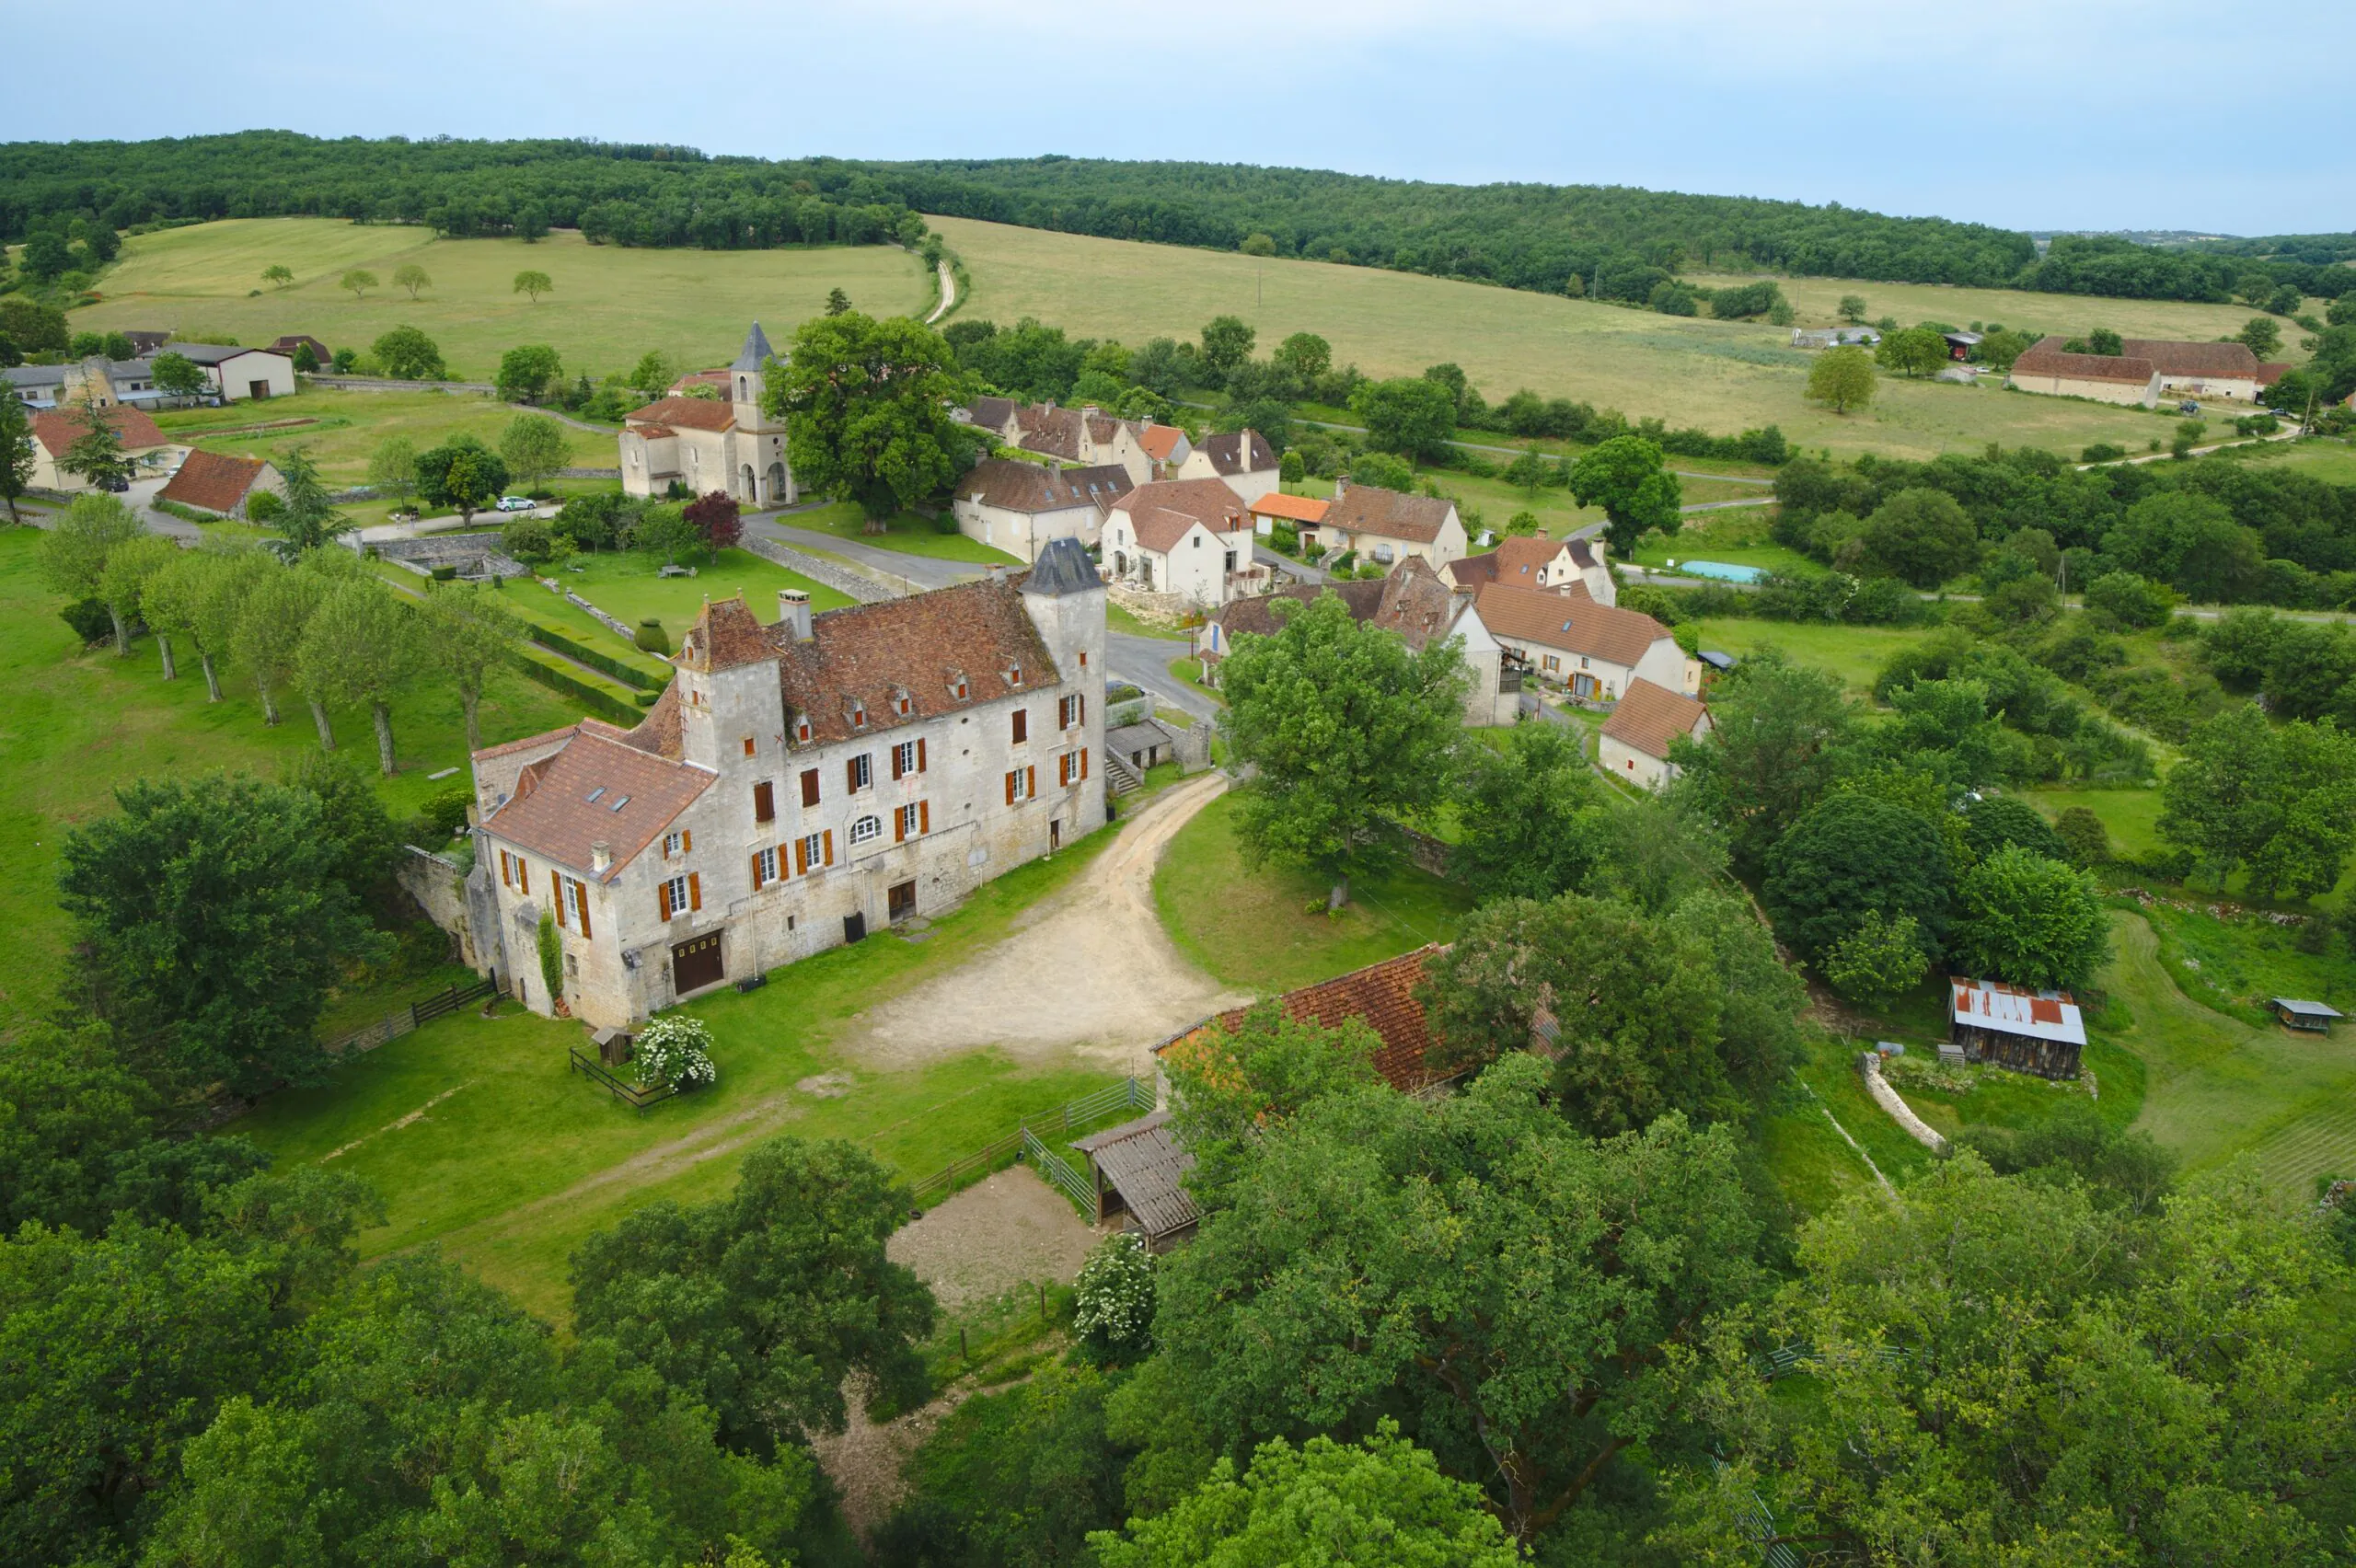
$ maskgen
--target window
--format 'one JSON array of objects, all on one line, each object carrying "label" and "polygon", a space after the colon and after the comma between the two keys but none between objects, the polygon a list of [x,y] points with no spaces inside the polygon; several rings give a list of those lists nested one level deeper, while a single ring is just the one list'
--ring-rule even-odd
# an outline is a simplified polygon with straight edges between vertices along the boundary
[{"label": "window", "polygon": [[1394,559],[1394,549],[1390,544],[1380,544],[1375,548],[1373,553],[1377,562],[1389,563]]},{"label": "window", "polygon": [[752,885],[756,891],[780,880],[778,852],[773,846],[757,850],[751,858]]},{"label": "window", "polygon": [[1559,670],[1560,666],[1559,657],[1549,653],[1543,657],[1543,666],[1546,670],[1553,671]]},{"label": "window", "polygon": [[773,784],[768,780],[763,780],[755,784],[753,790],[753,802],[756,823],[767,823],[774,821],[776,814]]},{"label": "window", "polygon": [[904,716],[908,715],[912,712],[912,698],[906,691],[897,691],[895,698],[895,707],[897,713]]},{"label": "window", "polygon": [[808,835],[795,841],[794,851],[796,874],[804,874],[814,868],[822,868],[831,865],[831,829]]},{"label": "window", "polygon": [[814,768],[803,770],[800,776],[802,805],[806,809],[817,806],[820,801],[820,790],[819,771]]},{"label": "window", "polygon": [[871,787],[872,782],[872,754],[860,754],[847,760],[847,778],[849,790],[855,792]]},{"label": "window", "polygon": [[1088,776],[1088,753],[1086,748],[1059,755],[1057,761],[1058,784],[1066,786],[1084,780]]},{"label": "window", "polygon": [[1590,667],[1589,660],[1588,656],[1580,656],[1580,668],[1587,669]]},{"label": "window", "polygon": [[895,780],[910,774],[918,774],[926,771],[926,745],[924,740],[920,738],[898,744],[892,751],[892,776]]},{"label": "window", "polygon": [[663,837],[662,857],[667,859],[685,854],[691,844],[691,835],[682,830],[668,833]]},{"label": "window", "polygon": [[1012,742],[1019,744],[1027,742],[1027,709],[1018,709],[1012,712],[1011,721],[1011,737]]},{"label": "window", "polygon": [[699,879],[693,873],[686,873],[670,878],[658,885],[661,918],[667,921],[699,907]]},{"label": "window", "polygon": [[591,921],[586,899],[585,885],[578,879],[572,879],[563,882],[562,898],[571,905],[576,928],[583,938],[586,939],[592,936]]},{"label": "window", "polygon": [[871,814],[858,819],[852,824],[849,832],[849,841],[852,846],[857,846],[880,837],[883,830],[881,819]]},{"label": "window", "polygon": [[1067,730],[1085,722],[1085,695],[1074,695],[1058,699],[1058,728]]},{"label": "window", "polygon": [[960,674],[952,680],[951,686],[953,697],[960,700],[967,699],[969,693],[968,682]]},{"label": "window", "polygon": [[1019,665],[1010,666],[1006,674],[1006,678],[1011,687],[1020,687],[1022,684],[1022,671]]},{"label": "window", "polygon": [[898,808],[895,813],[895,842],[919,836],[929,830],[929,801],[918,801]]},{"label": "window", "polygon": [[855,700],[851,706],[850,721],[854,730],[863,730],[867,722],[867,716],[863,702]]},{"label": "window", "polygon": [[1078,656],[1080,668],[1085,670],[1088,666],[1088,653],[1086,650],[1080,650]]},{"label": "window", "polygon": [[499,853],[499,862],[502,886],[513,886],[513,859],[508,851],[502,849]]},{"label": "window", "polygon": [[1006,802],[1011,805],[1033,797],[1035,786],[1035,768],[1026,767],[1011,770],[1005,775]]},{"label": "window", "polygon": [[795,739],[801,742],[807,742],[812,738],[813,731],[810,720],[805,714],[798,718],[794,729]]},{"label": "window", "polygon": [[755,755],[756,746],[755,738],[751,736],[745,736],[742,742],[743,755],[748,757]]}]

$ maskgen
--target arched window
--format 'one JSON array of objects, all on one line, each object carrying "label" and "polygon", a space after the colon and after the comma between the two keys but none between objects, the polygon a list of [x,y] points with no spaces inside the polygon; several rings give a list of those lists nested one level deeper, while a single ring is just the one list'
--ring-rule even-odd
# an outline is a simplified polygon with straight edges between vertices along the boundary
[{"label": "arched window", "polygon": [[737,380],[737,401],[742,402],[749,400],[748,394],[749,378],[740,375]]},{"label": "arched window", "polygon": [[879,817],[869,815],[856,819],[849,831],[849,842],[854,846],[873,840],[881,836],[883,825]]}]

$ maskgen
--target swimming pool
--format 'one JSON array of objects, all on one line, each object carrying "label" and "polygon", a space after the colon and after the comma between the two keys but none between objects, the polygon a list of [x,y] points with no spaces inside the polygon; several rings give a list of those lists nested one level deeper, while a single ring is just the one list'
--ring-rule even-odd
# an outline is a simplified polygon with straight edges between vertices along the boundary
[{"label": "swimming pool", "polygon": [[1758,567],[1702,560],[1687,560],[1671,569],[1690,575],[1734,582],[1756,582],[1770,575],[1765,570]]}]

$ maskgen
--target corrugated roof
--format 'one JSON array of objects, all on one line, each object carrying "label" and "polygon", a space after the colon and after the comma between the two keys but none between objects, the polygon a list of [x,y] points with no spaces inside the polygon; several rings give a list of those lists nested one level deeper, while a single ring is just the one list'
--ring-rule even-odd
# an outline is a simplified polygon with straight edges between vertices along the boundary
[{"label": "corrugated roof", "polygon": [[1149,1238],[1156,1240],[1197,1224],[1198,1214],[1183,1183],[1196,1161],[1179,1145],[1168,1124],[1169,1113],[1158,1111],[1143,1118],[1076,1140],[1071,1146],[1087,1155],[1105,1183],[1115,1190]]},{"label": "corrugated roof", "polygon": [[1956,1023],[2050,1041],[2084,1045],[2087,1042],[2080,1010],[2067,992],[2031,992],[1994,981],[1951,977],[1952,1018]]},{"label": "corrugated roof", "polygon": [[2329,1019],[2337,1019],[2344,1016],[2341,1012],[2323,1003],[2279,997],[2270,998],[2273,1006],[2302,1016]]},{"label": "corrugated roof", "polygon": [[1667,760],[1669,742],[1678,735],[1691,735],[1708,716],[1704,703],[1641,677],[1632,680],[1600,732],[1648,756]]}]

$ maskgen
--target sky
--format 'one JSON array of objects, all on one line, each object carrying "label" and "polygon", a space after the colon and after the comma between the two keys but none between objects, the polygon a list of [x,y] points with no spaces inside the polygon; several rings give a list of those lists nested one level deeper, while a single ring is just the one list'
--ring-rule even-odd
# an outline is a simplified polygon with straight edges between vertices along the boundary
[{"label": "sky", "polygon": [[0,141],[170,136],[268,127],[327,135],[583,136],[687,144],[715,154],[897,158],[1065,155],[1285,165],[1429,180],[1598,183],[1792,199],[2036,229],[2174,229],[2255,235],[2356,230],[2356,4],[2292,0],[2256,12],[2182,0],[1194,0],[1181,5],[1099,0],[881,0],[821,6],[792,0],[116,0],[101,11],[8,0],[0,8],[12,63],[0,75]]}]

